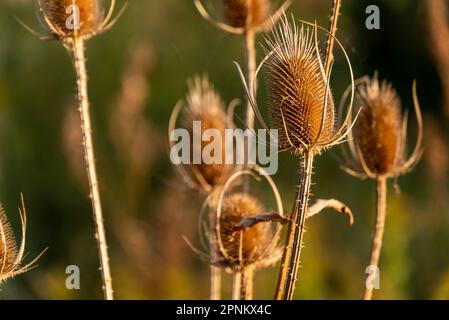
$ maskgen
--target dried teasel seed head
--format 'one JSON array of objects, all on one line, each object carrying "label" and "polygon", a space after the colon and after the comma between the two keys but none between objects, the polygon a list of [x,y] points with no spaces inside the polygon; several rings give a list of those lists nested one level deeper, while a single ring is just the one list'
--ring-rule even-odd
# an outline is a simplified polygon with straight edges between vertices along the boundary
[{"label": "dried teasel seed head", "polygon": [[4,209],[0,206],[0,226],[1,224],[0,233],[0,283],[8,278],[8,275],[14,270],[15,262],[17,258],[18,252],[17,244],[9,222],[6,216]]},{"label": "dried teasel seed head", "polygon": [[4,209],[0,206],[0,284],[13,277],[26,272],[34,267],[37,260],[41,257],[45,250],[32,261],[24,266],[23,263],[23,259],[25,247],[26,225],[26,215],[23,197],[22,198],[22,206],[19,211],[22,225],[22,239],[19,249]]},{"label": "dried teasel seed head", "polygon": [[102,26],[104,15],[104,8],[102,0],[36,0],[43,16],[44,23],[53,35],[59,38],[71,38],[75,36],[81,37],[90,35],[99,32]]},{"label": "dried teasel seed head", "polygon": [[401,111],[401,101],[395,89],[387,82],[379,82],[377,75],[373,78],[368,80],[357,88],[356,97],[356,105],[362,108],[359,115],[354,132],[355,142],[366,165],[371,172],[377,175],[383,175],[391,173],[395,171],[399,161],[401,161],[404,154],[401,129],[402,118]]},{"label": "dried teasel seed head", "polygon": [[270,3],[266,0],[223,0],[223,8],[224,18],[226,23],[235,28],[251,28],[258,27],[269,19],[270,9]]},{"label": "dried teasel seed head", "polygon": [[297,152],[305,149],[316,148],[315,153],[326,147],[326,143],[335,134],[335,118],[334,101],[329,89],[313,34],[308,28],[296,26],[294,21],[290,24],[285,16],[279,27],[266,38],[268,58],[266,64],[265,74],[268,91],[268,101],[271,107],[272,123],[273,127],[279,130],[279,145],[281,149]]},{"label": "dried teasel seed head", "polygon": [[[192,175],[197,179],[203,179],[207,184],[213,188],[220,186],[225,183],[233,170],[233,166],[225,163],[226,151],[227,147],[225,139],[225,129],[232,127],[224,108],[224,104],[219,95],[213,87],[206,76],[202,77],[198,76],[189,82],[189,92],[187,98],[187,116],[184,120],[184,127],[189,131],[191,140],[191,168],[196,174]],[[201,136],[207,129],[213,129],[217,131],[221,139],[221,155],[216,155],[213,150],[210,156],[218,158],[211,164],[205,164],[201,156],[201,163],[194,165],[194,154],[202,155],[206,148],[211,142],[201,142],[201,148],[197,145],[193,143],[194,131],[194,122],[200,122],[201,126]],[[200,187],[203,181],[195,181]]]},{"label": "dried teasel seed head", "polygon": [[263,207],[257,199],[247,194],[236,193],[231,195],[224,199],[220,220],[220,234],[222,243],[226,254],[224,259],[226,267],[237,268],[254,264],[261,263],[270,249],[273,234],[268,223],[264,223],[256,224],[250,228],[241,230],[235,229],[244,218],[257,215],[263,212]]}]

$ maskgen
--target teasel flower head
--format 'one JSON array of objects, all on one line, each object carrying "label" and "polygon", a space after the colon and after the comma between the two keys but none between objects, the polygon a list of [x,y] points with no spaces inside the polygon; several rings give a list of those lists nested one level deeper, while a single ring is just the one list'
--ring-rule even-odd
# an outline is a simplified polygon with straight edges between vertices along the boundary
[{"label": "teasel flower head", "polygon": [[261,25],[269,19],[270,4],[268,0],[222,0],[224,20],[230,25],[235,28],[256,28]]},{"label": "teasel flower head", "polygon": [[278,20],[282,12],[286,10],[291,5],[291,0],[288,0],[281,5],[279,9],[274,12],[271,10],[272,6],[270,0],[220,0],[221,4],[218,11],[221,11],[222,20],[212,18],[208,11],[203,4],[201,0],[194,0],[195,6],[204,19],[210,22],[218,28],[225,32],[233,34],[242,34],[249,30],[257,32],[264,32],[270,28],[274,22]]},{"label": "teasel flower head", "polygon": [[111,0],[107,15],[105,11],[103,0],[34,0],[41,22],[48,31],[49,35],[44,36],[37,34],[44,40],[57,39],[70,43],[76,39],[81,39],[85,40],[110,29],[116,22],[126,7],[126,4],[115,18],[113,16],[116,4],[116,0]]},{"label": "teasel flower head", "polygon": [[22,240],[19,248],[18,246],[10,224],[3,208],[0,205],[0,284],[1,284],[9,279],[26,272],[35,267],[36,261],[41,257],[45,250],[34,259],[34,260],[27,264],[22,263],[25,251],[26,223],[26,213],[24,203],[22,197],[22,206],[19,210],[22,227]]},{"label": "teasel flower head", "polygon": [[[280,223],[271,224],[275,222],[284,222],[282,200],[279,192],[273,180],[266,174],[262,168],[256,166],[249,170],[239,170],[233,174],[222,188],[217,205],[216,223],[215,228],[218,245],[215,249],[219,251],[210,255],[213,257],[217,257],[213,264],[235,271],[240,271],[250,266],[255,270],[272,266],[278,261],[281,255],[279,244],[279,238],[282,227]],[[237,191],[230,191],[237,186],[233,182],[245,175],[258,179],[257,174],[266,179],[271,187],[277,203],[277,212],[267,212],[261,202],[254,196],[248,193],[241,193]]]},{"label": "teasel flower head", "polygon": [[[268,92],[268,101],[272,122],[271,129],[278,129],[279,135],[278,149],[285,150],[300,154],[306,152],[317,154],[326,149],[343,142],[353,124],[350,114],[352,109],[353,91],[349,103],[349,110],[342,124],[338,128],[334,100],[322,60],[322,55],[318,46],[317,33],[318,27],[298,26],[292,17],[291,23],[284,14],[278,27],[271,32],[266,39],[266,56],[259,67],[258,72],[263,68]],[[251,93],[250,87],[256,85],[247,83],[239,65],[237,64],[241,79],[250,102],[256,115],[264,128],[269,130],[262,117],[255,98]],[[352,70],[347,54],[339,41],[335,39],[342,50],[349,65],[351,80],[353,79]]]},{"label": "teasel flower head", "polygon": [[418,127],[418,136],[416,146],[410,157],[406,156],[408,113],[402,114],[401,100],[396,91],[391,84],[385,81],[380,82],[376,73],[373,78],[365,77],[357,81],[356,100],[356,107],[360,109],[358,120],[349,140],[349,148],[352,160],[346,155],[348,166],[345,170],[349,173],[362,178],[397,177],[410,171],[419,162],[423,151],[422,144],[423,128],[421,112],[416,91],[416,83],[413,84],[413,97]]},{"label": "teasel flower head", "polygon": [[[169,126],[169,137],[174,131],[181,108],[185,107],[184,117],[182,121],[182,127],[189,132],[191,149],[190,150],[190,165],[186,166],[181,164],[177,166],[178,171],[188,185],[194,189],[207,193],[217,190],[223,185],[232,173],[234,169],[234,165],[230,164],[226,164],[226,151],[230,150],[225,138],[225,129],[233,129],[232,114],[237,102],[236,100],[231,103],[228,108],[228,114],[225,110],[225,106],[223,101],[206,76],[197,76],[188,82],[189,91],[186,98],[186,102],[178,102],[172,113]],[[221,153],[219,161],[215,161],[210,164],[204,162],[203,153],[206,147],[211,142],[206,142],[202,141],[201,137],[207,129],[212,129],[218,132],[221,138]],[[195,134],[199,134],[200,144],[194,143],[195,138]],[[199,163],[195,163],[195,154],[200,159]],[[197,124],[196,133],[194,126],[195,122]]]}]

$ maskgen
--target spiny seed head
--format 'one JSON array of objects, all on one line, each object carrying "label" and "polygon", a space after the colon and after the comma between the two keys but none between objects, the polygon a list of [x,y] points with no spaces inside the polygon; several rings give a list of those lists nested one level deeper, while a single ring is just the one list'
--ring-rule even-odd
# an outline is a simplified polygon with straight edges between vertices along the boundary
[{"label": "spiny seed head", "polygon": [[[225,134],[225,130],[231,126],[227,116],[224,110],[224,104],[220,97],[211,84],[206,76],[202,77],[195,77],[189,84],[189,93],[187,97],[187,116],[184,120],[184,127],[189,131],[191,140],[191,160],[192,166],[212,188],[219,186],[225,183],[234,166],[225,164],[226,151]],[[194,164],[193,155],[196,154],[201,156],[207,145],[212,142],[201,142],[201,150],[197,145],[193,143],[193,138],[195,133],[193,127],[194,121],[200,122],[201,126],[200,136],[208,129],[213,129],[219,132],[221,139],[221,159],[216,163],[208,164],[204,163],[202,156],[200,164]],[[212,151],[211,156],[215,156],[214,151]],[[209,156],[209,151],[205,153]],[[196,182],[201,185],[200,181]]]},{"label": "spiny seed head", "polygon": [[[285,16],[280,25],[266,40],[268,57],[265,74],[268,91],[268,99],[271,109],[273,127],[279,130],[279,144],[281,149],[297,152],[307,148],[314,147],[318,149],[324,148],[335,132],[335,117],[334,102],[327,83],[316,47],[313,34],[308,28],[298,28],[293,20],[291,25]],[[324,108],[324,121],[322,126]]]},{"label": "spiny seed head", "polygon": [[224,16],[226,23],[233,27],[238,28],[251,28],[259,26],[269,19],[270,4],[269,4],[268,0],[223,0],[223,8]]},{"label": "spiny seed head", "polygon": [[356,105],[362,108],[359,115],[355,131],[355,141],[366,164],[370,171],[377,175],[383,175],[394,172],[398,162],[402,160],[403,152],[401,125],[402,120],[401,109],[401,101],[395,89],[388,83],[384,81],[380,83],[376,76],[357,88],[356,97]]},{"label": "spiny seed head", "polygon": [[103,0],[37,0],[41,11],[44,17],[43,19],[50,32],[55,36],[59,38],[71,38],[75,36],[81,37],[90,35],[100,31],[104,16]]},{"label": "spiny seed head", "polygon": [[15,263],[18,255],[18,251],[16,241],[9,222],[7,218],[3,208],[0,207],[0,269],[0,283],[7,279],[12,272],[14,271],[15,267]]},{"label": "spiny seed head", "polygon": [[263,223],[257,224],[248,229],[240,230],[235,230],[243,218],[257,215],[263,212],[263,207],[257,199],[247,194],[243,194],[237,193],[225,198],[222,208],[220,220],[221,234],[221,238],[226,254],[225,262],[226,266],[236,268],[240,266],[245,266],[259,262],[263,259],[270,247],[272,238],[272,233],[268,223]]}]

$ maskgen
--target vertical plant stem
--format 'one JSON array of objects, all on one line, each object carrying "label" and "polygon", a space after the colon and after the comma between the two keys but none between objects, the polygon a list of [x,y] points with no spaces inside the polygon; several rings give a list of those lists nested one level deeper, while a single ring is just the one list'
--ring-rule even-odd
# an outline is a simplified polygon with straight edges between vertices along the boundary
[{"label": "vertical plant stem", "polygon": [[87,78],[86,63],[84,45],[84,40],[75,37],[72,41],[71,46],[77,79],[79,110],[80,111],[83,140],[84,153],[88,178],[94,219],[96,230],[96,236],[98,247],[103,285],[104,296],[106,300],[113,300],[113,291],[108,252],[103,217],[99,187],[95,162],[94,149],[88,97]]},{"label": "vertical plant stem", "polygon": [[221,298],[221,271],[220,267],[215,266],[211,266],[210,269],[210,277],[211,277],[210,281],[211,285],[210,300],[220,300]]},{"label": "vertical plant stem", "polygon": [[241,283],[242,273],[239,271],[234,271],[233,274],[232,296],[232,300],[240,300],[241,296]]},{"label": "vertical plant stem", "polygon": [[[252,87],[255,82],[255,77],[257,65],[256,57],[255,40],[255,33],[251,28],[244,33],[245,41],[245,48],[247,63],[247,81],[249,86],[249,90],[252,97],[256,95],[256,87]],[[246,126],[250,129],[254,129],[254,120],[255,116],[252,108],[248,100],[246,114]]]},{"label": "vertical plant stem", "polygon": [[213,265],[218,259],[218,250],[219,252],[216,230],[217,217],[216,216],[216,206],[212,205],[210,209],[209,218],[209,229],[210,255],[211,260],[210,271],[210,300],[221,300],[221,271],[220,267]]},{"label": "vertical plant stem", "polygon": [[[256,86],[253,86],[255,83],[257,63],[256,58],[255,40],[256,34],[252,28],[248,28],[244,34],[245,46],[245,53],[247,61],[247,82],[249,86],[250,95],[254,97],[256,94]],[[246,111],[246,127],[249,129],[254,129],[254,125],[255,117],[254,112],[248,99]],[[245,148],[244,152],[245,158],[245,167],[247,167],[249,158],[250,146],[250,142],[247,138],[244,144]],[[245,178],[243,185],[243,190],[245,193],[249,192],[249,178]],[[253,10],[249,10],[250,12]]]},{"label": "vertical plant stem", "polygon": [[289,227],[281,264],[278,280],[275,298],[278,300],[290,300],[293,298],[300,260],[301,251],[309,196],[310,192],[314,155],[309,152],[305,152],[302,161],[300,172],[300,183],[290,220]]},{"label": "vertical plant stem", "polygon": [[[387,189],[387,179],[384,177],[378,177],[376,181],[376,221],[372,245],[371,255],[370,262],[369,266],[378,268],[380,257],[382,245],[384,231],[385,225],[386,209]],[[364,300],[371,300],[373,295],[373,291],[375,278],[376,274],[370,275],[371,285],[366,287],[365,285]]]},{"label": "vertical plant stem", "polygon": [[243,269],[241,273],[241,277],[240,282],[241,280],[240,291],[240,300],[252,300],[253,298],[253,286],[254,270],[253,266],[248,266]]},{"label": "vertical plant stem", "polygon": [[329,79],[332,65],[334,59],[333,50],[335,41],[334,37],[335,37],[337,31],[338,21],[340,13],[341,4],[341,0],[333,0],[333,5],[329,23],[329,32],[332,36],[329,35],[327,39],[326,51],[325,70],[327,78]]}]

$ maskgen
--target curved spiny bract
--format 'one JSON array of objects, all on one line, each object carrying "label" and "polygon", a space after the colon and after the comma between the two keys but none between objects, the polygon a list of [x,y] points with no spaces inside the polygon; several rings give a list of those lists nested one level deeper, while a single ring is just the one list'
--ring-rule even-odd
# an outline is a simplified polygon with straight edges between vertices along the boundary
[{"label": "curved spiny bract", "polygon": [[335,114],[333,98],[326,78],[316,44],[313,37],[313,33],[303,27],[299,28],[295,23],[290,24],[285,17],[280,27],[272,32],[271,36],[267,37],[267,56],[265,74],[268,91],[268,100],[271,108],[272,126],[279,131],[279,145],[281,149],[288,150],[295,152],[314,149],[313,153],[319,153],[333,137],[336,132],[335,127]]}]

